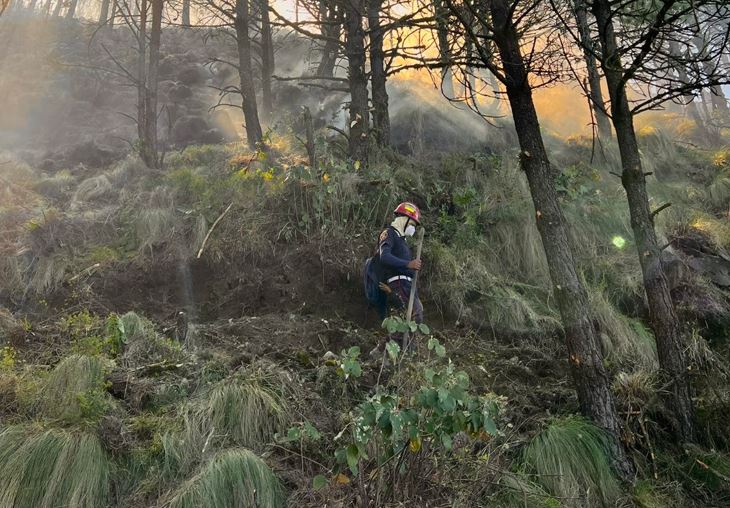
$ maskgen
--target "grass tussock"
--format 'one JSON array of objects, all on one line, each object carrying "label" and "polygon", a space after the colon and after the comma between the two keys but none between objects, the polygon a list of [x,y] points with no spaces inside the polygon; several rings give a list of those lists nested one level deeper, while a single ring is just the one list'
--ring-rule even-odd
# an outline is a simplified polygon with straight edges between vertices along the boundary
[{"label": "grass tussock", "polygon": [[655,342],[652,334],[640,321],[623,315],[608,299],[602,289],[589,291],[589,297],[595,321],[602,341],[604,353],[608,360],[622,366],[639,366],[649,370],[657,368],[658,364]]},{"label": "grass tussock", "polygon": [[164,187],[158,187],[150,192],[146,199],[135,212],[135,221],[134,225],[137,243],[140,250],[148,249],[172,240],[178,224],[172,192]]},{"label": "grass tussock", "polygon": [[156,332],[151,322],[131,310],[119,318],[118,325],[121,335],[121,339],[124,344],[123,352],[120,359],[124,366],[137,366],[160,362],[178,362],[183,358],[184,354],[180,345],[170,339],[163,337]]},{"label": "grass tussock", "polygon": [[0,508],[26,507],[43,508],[55,508],[63,506],[83,508],[95,508],[108,505],[110,480],[110,463],[99,441],[94,435],[78,434],[60,430],[51,430],[38,434],[30,434],[20,427],[13,426],[0,431]]},{"label": "grass tussock", "polygon": [[101,174],[89,178],[83,181],[78,185],[75,194],[74,192],[73,202],[85,202],[97,200],[108,196],[114,191],[114,187],[108,176],[105,174]]},{"label": "grass tussock", "polygon": [[170,508],[213,508],[233,506],[267,508],[277,508],[284,505],[283,490],[277,478],[265,463],[252,452],[245,449],[233,449],[218,454],[196,475],[184,484],[173,496],[169,504]]},{"label": "grass tussock", "polygon": [[492,499],[488,505],[495,508],[553,508],[560,506],[560,502],[552,496],[539,484],[531,480],[523,474],[504,474],[499,481],[499,493]]},{"label": "grass tussock", "polygon": [[534,474],[538,482],[545,487],[550,494],[563,499],[565,504],[571,506],[613,506],[616,500],[620,498],[622,490],[611,469],[610,463],[608,438],[603,431],[581,418],[571,417],[556,420],[532,439],[526,448],[524,454],[525,465],[529,472]]},{"label": "grass tussock", "polygon": [[46,380],[40,403],[42,412],[49,417],[71,422],[75,422],[87,416],[92,416],[89,411],[96,408],[92,408],[93,402],[102,403],[106,396],[104,387],[106,374],[108,366],[103,358],[80,355],[72,355],[65,358],[55,367]]},{"label": "grass tussock", "polygon": [[287,420],[283,400],[267,387],[253,380],[220,383],[210,394],[207,409],[207,416],[212,426],[218,434],[224,434],[227,440],[242,446],[254,449],[260,449],[273,438],[274,434],[282,430]]}]

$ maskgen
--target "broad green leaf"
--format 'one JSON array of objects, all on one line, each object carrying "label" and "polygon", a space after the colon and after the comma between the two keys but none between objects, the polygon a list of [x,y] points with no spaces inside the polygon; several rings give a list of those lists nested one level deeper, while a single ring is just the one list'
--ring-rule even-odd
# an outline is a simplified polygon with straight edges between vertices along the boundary
[{"label": "broad green leaf", "polygon": [[434,350],[437,356],[441,358],[445,357],[446,353],[445,347],[441,344],[437,344]]},{"label": "broad green leaf", "polygon": [[399,344],[394,341],[389,341],[386,345],[386,349],[389,356],[392,362],[396,362],[401,350]]},{"label": "broad green leaf", "polygon": [[418,329],[420,332],[421,333],[425,335],[430,335],[431,332],[429,326],[423,323],[422,323],[418,325]]},{"label": "broad green leaf", "polygon": [[358,466],[357,466],[360,454],[358,446],[354,444],[350,444],[346,450],[346,458],[349,468],[353,475],[357,475],[358,471]]},{"label": "broad green leaf", "polygon": [[484,430],[491,435],[494,436],[497,434],[497,428],[495,423],[485,412],[484,417]]},{"label": "broad green leaf", "polygon": [[317,441],[321,438],[321,433],[310,423],[305,421],[304,426],[304,431],[310,439]]},{"label": "broad green leaf", "polygon": [[453,443],[451,436],[448,434],[442,434],[441,437],[441,441],[443,445],[447,450],[451,450]]},{"label": "broad green leaf", "polygon": [[315,491],[318,491],[327,486],[328,482],[327,478],[323,475],[318,475],[313,478],[312,486]]}]

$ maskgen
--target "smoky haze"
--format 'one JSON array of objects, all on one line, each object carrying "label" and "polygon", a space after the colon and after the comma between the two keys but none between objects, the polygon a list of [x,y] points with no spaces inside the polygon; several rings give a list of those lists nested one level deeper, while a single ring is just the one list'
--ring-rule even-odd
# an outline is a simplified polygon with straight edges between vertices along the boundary
[{"label": "smoky haze", "polygon": [[[136,138],[136,90],[126,72],[133,73],[137,61],[133,35],[125,28],[99,30],[96,25],[77,20],[51,19],[20,12],[7,13],[0,21],[0,149],[13,151],[46,169],[58,169],[79,163],[99,167],[130,150]],[[243,135],[241,109],[225,106],[210,110],[220,100],[219,89],[236,82],[235,69],[214,59],[236,61],[234,41],[214,30],[167,28],[163,31],[160,70],[160,137],[170,150],[193,143],[212,143],[239,140]],[[486,110],[495,117],[491,126],[464,105],[452,105],[443,96],[435,78],[425,70],[394,75],[388,85],[394,145],[406,154],[434,150],[491,150],[513,142],[513,135],[505,127],[510,109],[500,101],[491,101]],[[268,126],[275,129],[289,124],[306,104],[322,125],[345,126],[347,94],[306,87],[292,81],[274,81],[276,111]],[[564,85],[536,91],[536,102],[545,129],[561,137],[590,133],[588,107],[573,87]],[[286,78],[301,76],[311,71],[319,58],[317,49],[297,35],[278,33],[275,75]],[[236,105],[241,100],[232,94],[221,101]],[[342,78],[346,75],[342,64],[337,71]]]}]

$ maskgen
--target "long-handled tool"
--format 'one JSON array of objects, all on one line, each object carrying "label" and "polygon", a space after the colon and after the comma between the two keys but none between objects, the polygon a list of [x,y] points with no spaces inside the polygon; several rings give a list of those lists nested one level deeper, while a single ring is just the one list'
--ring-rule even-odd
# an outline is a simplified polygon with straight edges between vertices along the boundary
[{"label": "long-handled tool", "polygon": [[[410,324],[417,288],[418,277],[420,270],[417,270],[412,281],[407,310],[406,315],[406,322]],[[423,227],[420,227],[419,230],[417,242],[416,259],[420,261],[422,252],[423,240],[425,231]],[[408,350],[410,335],[410,330],[407,330],[404,335],[403,346],[404,344],[404,350]]]}]

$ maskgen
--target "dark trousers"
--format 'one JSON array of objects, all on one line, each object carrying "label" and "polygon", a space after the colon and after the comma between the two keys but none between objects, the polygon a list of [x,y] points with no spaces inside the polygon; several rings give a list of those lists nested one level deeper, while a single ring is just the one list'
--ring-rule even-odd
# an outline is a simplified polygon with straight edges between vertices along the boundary
[{"label": "dark trousers", "polygon": [[[390,299],[391,305],[397,309],[406,311],[411,293],[412,282],[410,281],[401,279],[390,282],[388,284],[392,291]],[[424,310],[418,294],[416,292],[411,320],[419,324],[423,322],[423,318]]]}]

